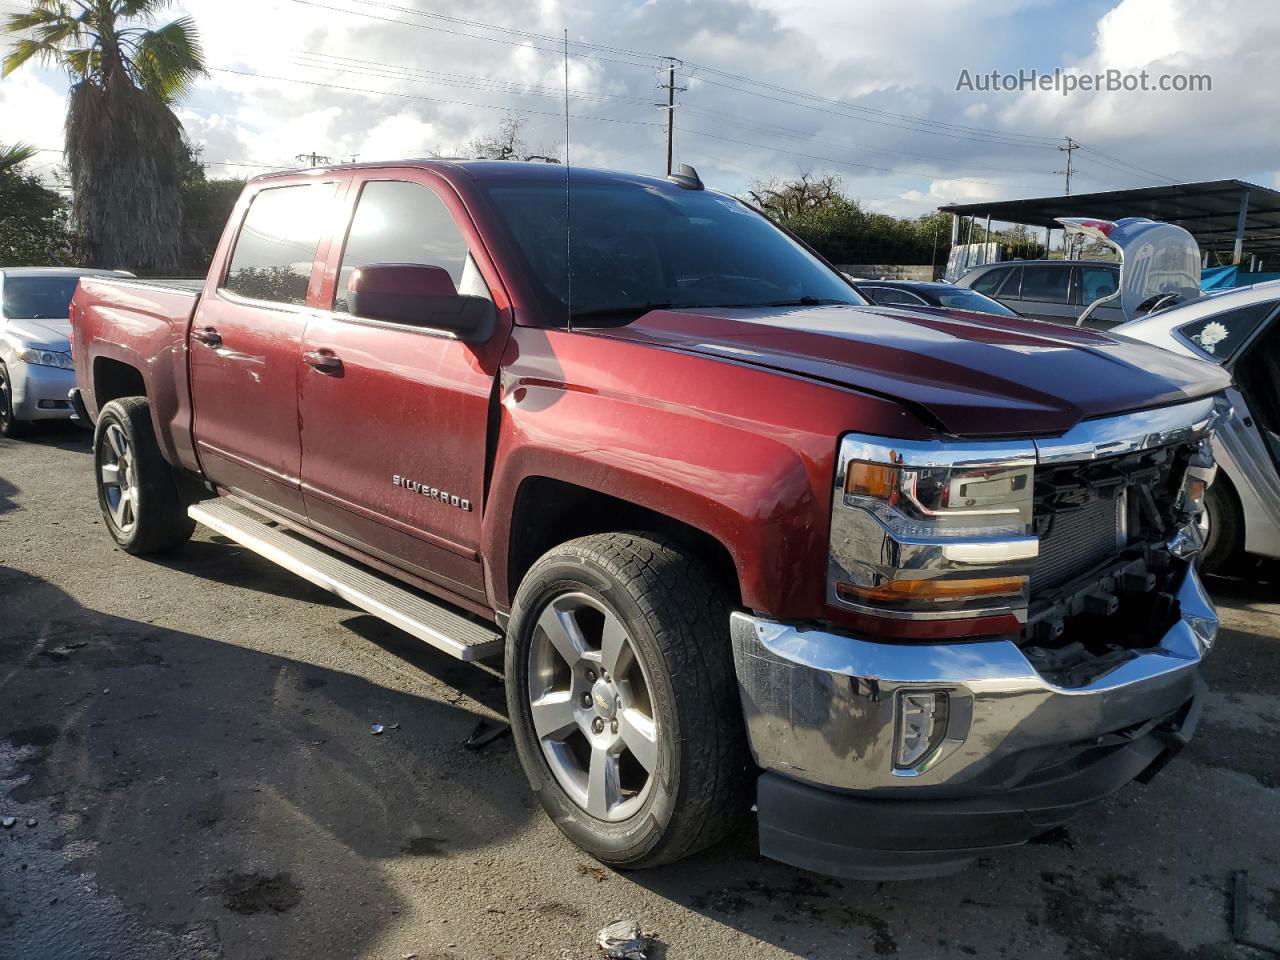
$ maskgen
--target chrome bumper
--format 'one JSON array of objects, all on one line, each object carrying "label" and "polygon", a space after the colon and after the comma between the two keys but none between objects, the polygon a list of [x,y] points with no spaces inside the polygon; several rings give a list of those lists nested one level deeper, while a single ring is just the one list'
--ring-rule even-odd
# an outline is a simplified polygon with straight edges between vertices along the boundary
[{"label": "chrome bumper", "polygon": [[[886,796],[905,789],[922,796],[994,791],[1014,785],[1067,748],[1089,744],[1169,716],[1195,695],[1199,663],[1215,641],[1219,620],[1192,566],[1188,565],[1176,594],[1181,616],[1155,647],[1134,650],[1129,658],[1083,687],[1056,687],[1040,675],[1011,639],[938,643],[887,643],[799,627],[735,612],[731,621],[733,651],[751,749],[760,767],[809,784],[844,790],[875,791]],[[917,769],[895,769],[893,757],[900,690],[946,690],[952,703],[942,746]]]}]

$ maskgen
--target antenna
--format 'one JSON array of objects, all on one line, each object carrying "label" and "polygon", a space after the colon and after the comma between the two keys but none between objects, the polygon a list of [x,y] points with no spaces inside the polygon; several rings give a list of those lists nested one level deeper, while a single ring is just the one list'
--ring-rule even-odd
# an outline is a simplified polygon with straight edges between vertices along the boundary
[{"label": "antenna", "polygon": [[565,127],[565,206],[566,222],[565,226],[566,240],[566,303],[567,317],[566,330],[572,332],[572,256],[571,233],[570,166],[570,131],[568,31],[565,27],[564,32],[563,62],[564,66],[564,105]]}]

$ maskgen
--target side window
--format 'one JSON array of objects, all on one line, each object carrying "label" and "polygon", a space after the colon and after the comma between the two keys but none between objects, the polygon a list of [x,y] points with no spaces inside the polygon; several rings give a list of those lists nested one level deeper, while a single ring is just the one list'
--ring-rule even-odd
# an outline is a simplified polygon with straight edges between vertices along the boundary
[{"label": "side window", "polygon": [[1118,272],[1112,268],[1104,267],[1082,267],[1080,276],[1081,294],[1081,300],[1084,305],[1088,305],[1103,297],[1113,294],[1118,289]]},{"label": "side window", "polygon": [[347,286],[354,269],[376,263],[407,263],[437,266],[447,270],[459,293],[489,297],[489,292],[469,252],[463,235],[443,201],[429,188],[420,184],[402,181],[370,181],[363,186],[348,235],[339,274],[333,310],[348,313]]},{"label": "side window", "polygon": [[998,268],[990,270],[983,274],[971,285],[971,289],[989,296],[994,295],[994,291],[999,287],[1001,282],[1010,272],[1007,268]]},{"label": "side window", "polygon": [[1218,360],[1226,360],[1233,354],[1249,339],[1256,328],[1267,318],[1280,302],[1275,300],[1269,300],[1222,312],[1187,323],[1177,328],[1181,337],[1205,353]]},{"label": "side window", "polygon": [[236,241],[223,288],[244,297],[296,305],[304,304],[319,241],[324,231],[334,189],[332,184],[316,183],[268,188],[254,196]]},{"label": "side window", "polygon": [[1061,266],[1044,265],[1023,267],[1023,274],[1021,294],[1022,299],[1054,303],[1067,303],[1071,270],[1069,266]]},{"label": "side window", "polygon": [[869,294],[875,303],[882,305],[900,305],[917,306],[926,305],[924,300],[909,291],[904,291],[897,288],[879,287],[872,287]]},{"label": "side window", "polygon": [[994,292],[990,296],[1002,299],[1018,299],[1022,296],[1020,290],[1022,283],[1023,267],[1017,267],[1007,271],[1007,276],[1004,283]]}]

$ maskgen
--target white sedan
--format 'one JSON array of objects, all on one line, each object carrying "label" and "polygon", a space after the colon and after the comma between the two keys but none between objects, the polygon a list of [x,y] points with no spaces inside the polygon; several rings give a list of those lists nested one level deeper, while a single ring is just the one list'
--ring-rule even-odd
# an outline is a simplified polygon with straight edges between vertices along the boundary
[{"label": "white sedan", "polygon": [[31,421],[69,418],[74,412],[67,396],[76,382],[70,353],[69,305],[81,275],[128,275],[123,272],[74,268],[21,267],[0,269],[0,436],[19,437]]},{"label": "white sedan", "polygon": [[1216,362],[1231,372],[1235,384],[1228,392],[1235,414],[1219,428],[1214,447],[1219,467],[1218,477],[1208,491],[1202,529],[1207,539],[1201,565],[1208,571],[1219,569],[1241,552],[1280,558],[1280,281],[1272,281],[1204,296],[1113,328],[1111,332],[1151,343],[1185,355]]}]

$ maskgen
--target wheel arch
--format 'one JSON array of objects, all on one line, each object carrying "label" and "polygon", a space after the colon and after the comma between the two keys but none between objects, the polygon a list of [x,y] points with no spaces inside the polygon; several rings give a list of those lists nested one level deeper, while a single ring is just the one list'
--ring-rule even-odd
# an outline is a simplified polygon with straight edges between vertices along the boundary
[{"label": "wheel arch", "polygon": [[504,569],[507,598],[512,596],[529,568],[544,554],[557,545],[586,535],[619,531],[640,531],[662,535],[688,549],[704,563],[714,582],[725,590],[729,603],[737,605],[742,603],[741,576],[738,564],[728,547],[716,536],[684,520],[577,483],[548,476],[532,475],[524,478],[518,487],[511,510]]}]

